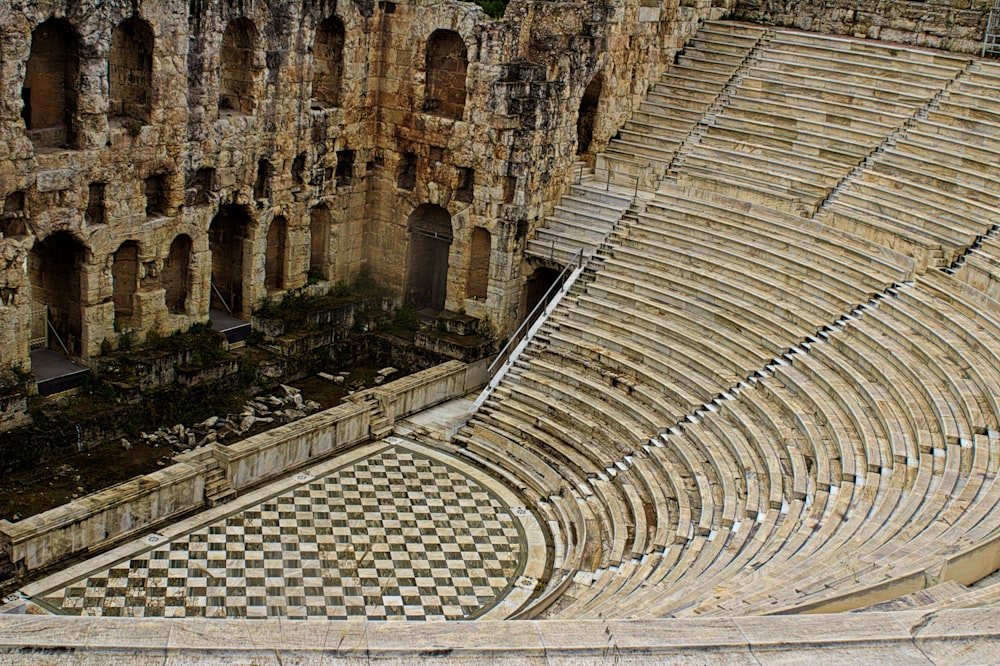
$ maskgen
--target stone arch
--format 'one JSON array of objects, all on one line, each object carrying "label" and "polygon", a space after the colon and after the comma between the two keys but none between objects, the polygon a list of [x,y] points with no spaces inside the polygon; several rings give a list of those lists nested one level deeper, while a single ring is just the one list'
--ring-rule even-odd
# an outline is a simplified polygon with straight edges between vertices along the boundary
[{"label": "stone arch", "polygon": [[182,314],[186,312],[187,300],[190,281],[190,265],[192,246],[192,239],[187,234],[180,234],[174,238],[170,246],[167,258],[161,274],[165,291],[165,301],[168,311],[172,314]]},{"label": "stone arch", "polygon": [[469,262],[466,286],[466,297],[481,300],[485,300],[488,288],[491,251],[491,234],[486,228],[478,227],[473,230],[470,245]]},{"label": "stone arch", "polygon": [[268,292],[278,291],[285,287],[285,273],[287,226],[287,219],[282,216],[277,216],[271,221],[266,238],[265,263],[265,286]]},{"label": "stone arch", "polygon": [[326,279],[330,273],[329,267],[332,262],[329,248],[331,239],[332,223],[332,216],[327,206],[322,204],[313,208],[310,214],[310,254],[309,275],[315,278]]},{"label": "stone arch", "polygon": [[592,153],[593,135],[600,99],[603,89],[603,76],[599,72],[588,85],[581,99],[577,123],[577,155]]},{"label": "stone arch", "polygon": [[79,53],[79,40],[76,30],[64,19],[49,19],[37,27],[32,33],[31,48],[21,95],[23,102],[22,117],[31,138],[37,146],[52,147],[76,145],[76,120],[80,74]]},{"label": "stone arch", "polygon": [[405,301],[406,305],[419,309],[444,310],[446,302],[450,247],[453,239],[452,232],[451,216],[446,209],[434,204],[423,204],[414,210],[408,218],[409,243]]},{"label": "stone arch", "polygon": [[113,30],[111,47],[108,59],[108,74],[110,95],[108,117],[125,117],[145,123],[149,121],[152,99],[152,80],[153,58],[155,40],[152,28],[147,22],[134,16],[122,22]]},{"label": "stone arch", "polygon": [[113,295],[114,310],[116,318],[127,318],[133,316],[133,299],[138,287],[139,275],[139,245],[134,241],[124,241],[113,255],[112,271]]},{"label": "stone arch", "polygon": [[466,45],[459,34],[453,31],[440,29],[433,32],[427,42],[425,58],[426,85],[425,89],[424,110],[434,114],[462,120],[466,99],[466,79],[468,62]]},{"label": "stone arch", "polygon": [[313,51],[314,59],[313,88],[313,105],[320,108],[336,107],[340,104],[343,72],[343,51],[345,39],[345,29],[341,20],[334,15],[319,24],[316,33]]},{"label": "stone arch", "polygon": [[246,115],[252,114],[254,107],[254,64],[257,39],[257,31],[252,21],[241,17],[229,22],[223,35],[220,52],[219,87],[219,111],[229,111]]},{"label": "stone arch", "polygon": [[250,263],[245,261],[246,249],[246,241],[248,237],[252,220],[247,210],[243,207],[231,203],[223,206],[213,220],[209,228],[209,245],[212,258],[212,267],[211,278],[212,282],[211,307],[237,315],[241,314],[244,306],[244,266]]},{"label": "stone arch", "polygon": [[[29,253],[28,266],[32,297],[33,323],[33,335],[47,338],[49,348],[75,356],[81,355],[83,320],[82,294],[83,290],[82,271],[87,252],[85,247],[67,231],[59,231],[36,243]],[[51,328],[46,330],[46,317]]]}]

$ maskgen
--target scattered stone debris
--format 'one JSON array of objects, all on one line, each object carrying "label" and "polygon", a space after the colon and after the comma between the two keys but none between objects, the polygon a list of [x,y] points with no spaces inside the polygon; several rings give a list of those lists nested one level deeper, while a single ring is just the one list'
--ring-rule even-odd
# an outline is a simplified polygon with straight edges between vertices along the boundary
[{"label": "scattered stone debris", "polygon": [[[282,384],[278,393],[274,395],[255,398],[245,403],[241,412],[223,417],[213,416],[189,428],[181,424],[170,427],[164,427],[152,433],[141,432],[142,440],[153,447],[170,447],[179,452],[185,451],[212,443],[237,439],[259,423],[283,424],[300,419],[319,410],[322,406],[315,401],[304,400],[299,389]],[[131,448],[131,443],[122,438],[122,446],[127,450]]]}]

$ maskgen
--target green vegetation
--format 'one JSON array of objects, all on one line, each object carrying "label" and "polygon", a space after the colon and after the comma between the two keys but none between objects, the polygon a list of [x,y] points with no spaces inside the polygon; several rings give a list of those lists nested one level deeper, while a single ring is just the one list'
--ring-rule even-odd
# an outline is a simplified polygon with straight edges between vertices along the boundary
[{"label": "green vegetation", "polygon": [[261,319],[275,319],[283,321],[285,332],[313,330],[320,327],[318,315],[345,305],[361,303],[371,299],[381,298],[385,293],[374,281],[366,271],[362,271],[352,282],[341,282],[334,285],[324,296],[311,296],[303,293],[286,295],[280,299],[267,301],[254,314]]},{"label": "green vegetation", "polygon": [[479,5],[492,19],[501,19],[503,16],[509,0],[474,0],[475,4]]}]

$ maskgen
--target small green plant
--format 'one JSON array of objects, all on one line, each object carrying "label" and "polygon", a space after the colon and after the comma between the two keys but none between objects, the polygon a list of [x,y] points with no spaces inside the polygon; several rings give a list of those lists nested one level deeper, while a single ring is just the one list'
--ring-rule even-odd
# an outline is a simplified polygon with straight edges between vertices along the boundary
[{"label": "small green plant", "polygon": [[418,330],[420,325],[420,321],[418,313],[412,308],[405,306],[395,310],[393,321],[393,328],[397,330]]},{"label": "small green plant", "polygon": [[487,15],[494,19],[499,19],[503,17],[508,1],[506,0],[474,0],[476,4],[483,8]]}]

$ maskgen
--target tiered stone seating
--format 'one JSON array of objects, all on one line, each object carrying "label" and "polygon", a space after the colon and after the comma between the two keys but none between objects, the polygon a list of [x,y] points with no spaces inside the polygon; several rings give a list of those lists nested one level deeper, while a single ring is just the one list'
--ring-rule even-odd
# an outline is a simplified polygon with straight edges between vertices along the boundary
[{"label": "tiered stone seating", "polygon": [[677,61],[648,93],[645,100],[597,160],[596,172],[587,171],[581,164],[575,167],[582,176],[533,235],[526,247],[527,256],[564,266],[580,248],[588,255],[593,254],[638,195],[651,188],[666,170],[681,144],[698,124],[766,31],[761,28],[725,22],[713,22],[705,25],[678,56]]},{"label": "tiered stone seating", "polygon": [[1000,116],[990,110],[990,97],[1000,80],[1000,69],[975,63],[955,83],[929,111],[872,162],[868,168],[843,184],[817,214],[814,219],[897,249],[915,258],[922,267],[942,267],[952,262],[992,226],[1000,201],[992,184],[1000,173],[996,165],[1000,150]]},{"label": "tiered stone seating", "polygon": [[847,174],[962,70],[969,60],[950,56],[927,56],[919,52],[867,45],[860,49],[854,40],[778,31],[743,78],[728,103],[676,172],[679,182],[808,215]]},{"label": "tiered stone seating", "polygon": [[[505,457],[490,464],[529,493],[548,498],[558,573],[530,613],[562,618],[726,615],[879,609],[882,601],[919,609],[994,602],[996,585],[975,587],[948,568],[954,559],[1000,539],[1000,304],[994,300],[996,187],[1000,98],[1000,65],[968,64],[968,58],[777,30],[740,61],[741,44],[701,36],[677,64],[713,75],[728,72],[727,105],[704,116],[701,133],[670,144],[688,116],[674,114],[659,131],[648,124],[651,98],[614,145],[637,164],[662,164],[672,153],[679,184],[665,184],[627,214],[603,240],[599,253],[485,405],[456,440],[471,455]],[[708,44],[733,56],[713,66],[697,54]],[[795,214],[823,199],[841,184],[813,221]],[[637,129],[644,123],[667,143],[640,142]],[[962,257],[948,272],[926,270]],[[692,109],[692,99],[678,93],[679,108]],[[679,156],[675,144],[694,147]]]}]

